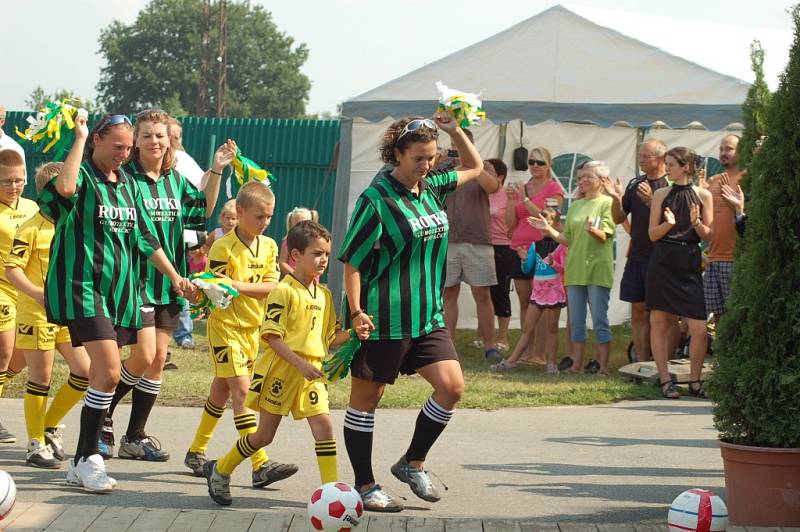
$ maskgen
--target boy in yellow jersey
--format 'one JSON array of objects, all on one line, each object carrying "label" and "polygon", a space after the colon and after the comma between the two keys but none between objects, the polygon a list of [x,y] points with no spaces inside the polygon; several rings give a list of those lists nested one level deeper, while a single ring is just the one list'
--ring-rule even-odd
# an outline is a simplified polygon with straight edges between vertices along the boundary
[{"label": "boy in yellow jersey", "polygon": [[[73,347],[67,327],[48,323],[44,307],[44,282],[48,269],[50,248],[54,233],[54,223],[38,212],[34,216],[23,223],[16,232],[9,253],[3,255],[6,279],[18,290],[16,325],[16,348],[23,351],[29,374],[24,401],[24,409],[29,442],[26,463],[34,467],[57,469],[65,458],[59,423],[64,416],[83,396],[88,386],[89,358],[83,347]],[[59,389],[48,410],[47,403],[56,347],[62,355],[70,368],[69,380]],[[35,178],[37,193],[62,170],[64,163],[47,163],[38,169]]]},{"label": "boy in yellow jersey", "polygon": [[[337,481],[336,446],[329,411],[327,390],[321,363],[331,345],[338,345],[349,339],[349,332],[337,330],[336,316],[329,290],[315,282],[315,278],[323,274],[328,264],[332,237],[324,227],[314,221],[302,221],[289,230],[286,246],[295,262],[294,272],[286,276],[268,296],[265,320],[260,334],[269,346],[256,363],[251,387],[245,405],[261,411],[258,431],[241,437],[228,453],[218,461],[207,462],[204,469],[211,498],[220,505],[231,505],[230,475],[241,462],[271,442],[283,417],[291,414],[295,420],[307,419],[315,441],[315,449],[322,483]],[[364,340],[369,336],[368,325],[363,325],[358,335]]]},{"label": "boy in yellow jersey", "polygon": [[[8,253],[15,233],[19,226],[38,211],[36,203],[21,196],[26,180],[24,159],[15,150],[0,150],[0,255]],[[16,301],[17,292],[6,278],[4,269],[0,269],[0,398],[6,381],[24,368],[22,353],[14,350],[15,336]],[[17,439],[0,424],[0,443],[14,443]]]},{"label": "boy in yellow jersey", "polygon": [[[209,251],[208,271],[225,276],[240,295],[232,300],[227,309],[212,309],[207,324],[207,332],[214,372],[211,388],[195,437],[183,463],[197,476],[203,476],[203,467],[206,463],[205,450],[229,398],[233,404],[235,426],[241,437],[256,431],[255,413],[245,407],[245,400],[250,384],[250,378],[259,347],[259,331],[264,312],[264,300],[279,280],[277,261],[278,249],[275,241],[262,234],[271,221],[274,209],[274,194],[264,183],[255,181],[247,183],[240,188],[236,198],[238,222],[234,230],[215,240]],[[252,455],[253,474],[252,481],[253,487],[262,487],[297,473],[297,466],[293,464],[281,464],[269,459],[265,452],[261,451]]]}]

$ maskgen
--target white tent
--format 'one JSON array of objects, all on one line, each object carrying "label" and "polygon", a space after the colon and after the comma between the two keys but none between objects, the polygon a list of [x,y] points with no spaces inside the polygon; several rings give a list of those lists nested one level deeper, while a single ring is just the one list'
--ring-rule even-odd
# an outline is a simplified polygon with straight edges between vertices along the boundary
[{"label": "white tent", "polygon": [[[407,74],[345,102],[342,111],[342,127],[334,217],[335,250],[341,240],[356,198],[382,166],[376,149],[381,134],[392,120],[409,115],[430,115],[435,108],[435,81],[442,80],[452,88],[480,92],[489,120],[474,129],[478,149],[485,158],[501,156],[513,169],[511,154],[518,145],[547,147],[556,159],[556,173],[568,190],[576,162],[586,157],[605,160],[614,174],[629,179],[636,174],[636,149],[644,134],[697,149],[702,155],[714,156],[724,128],[741,120],[741,106],[749,85],[743,81],[708,69],[590,21],[558,5],[489,38]],[[612,294],[611,322],[620,324],[627,316],[627,307],[617,300],[618,281]],[[620,229],[617,241],[617,281],[621,273],[627,238]],[[336,294],[341,292],[341,264],[333,263],[330,282]],[[474,306],[465,298],[460,326],[471,326],[469,317]],[[510,172],[510,180],[527,178],[527,172]],[[649,130],[657,122],[664,124],[661,129]]]}]

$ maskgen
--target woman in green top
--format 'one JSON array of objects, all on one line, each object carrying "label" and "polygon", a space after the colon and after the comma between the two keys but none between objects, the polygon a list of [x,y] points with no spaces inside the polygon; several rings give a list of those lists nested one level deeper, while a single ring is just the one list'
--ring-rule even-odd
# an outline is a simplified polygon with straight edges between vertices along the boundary
[{"label": "woman in green top", "polygon": [[571,328],[570,333],[574,346],[572,372],[581,372],[586,340],[586,308],[588,303],[592,318],[596,341],[595,349],[599,359],[598,374],[608,375],[607,366],[612,335],[607,316],[611,288],[613,284],[613,238],[615,227],[611,211],[612,199],[603,193],[602,179],[609,176],[609,168],[602,161],[588,161],[578,168],[578,186],[582,198],[570,204],[563,233],[559,233],[540,216],[532,219],[534,225],[555,240],[569,247],[565,271],[565,285],[567,289],[569,315]]},{"label": "woman in green top", "polygon": [[[174,168],[175,156],[170,143],[170,117],[165,111],[150,109],[137,113],[134,131],[134,146],[130,160],[122,167],[139,189],[147,215],[155,228],[155,235],[167,256],[183,276],[188,274],[184,230],[205,231],[206,220],[213,210],[218,194],[222,170],[235,158],[236,144],[229,140],[216,151],[212,168],[205,173],[201,182],[202,192]],[[132,390],[132,407],[126,434],[121,438],[118,457],[151,461],[165,461],[169,459],[169,453],[161,449],[158,440],[146,434],[145,426],[160,389],[167,348],[173,332],[178,325],[178,318],[183,304],[168,279],[155,268],[153,264],[145,260],[140,263],[140,284],[142,327],[138,333],[136,345],[131,347],[130,355],[121,366],[121,377],[104,423],[98,448],[102,457],[112,457],[115,444],[112,419],[117,403]]]},{"label": "woman in green top", "polygon": [[[445,328],[442,301],[449,226],[444,204],[446,196],[460,186],[476,178],[482,172],[482,162],[476,149],[451,117],[444,114],[435,116],[436,122],[421,118],[407,118],[396,121],[385,132],[380,148],[382,159],[392,168],[381,173],[358,198],[339,256],[345,264],[345,288],[353,327],[368,325],[372,332],[353,359],[350,398],[344,424],[345,443],[355,475],[355,484],[367,510],[389,512],[403,510],[402,503],[388,494],[375,482],[371,460],[374,413],[387,384],[392,384],[400,373],[417,373],[432,385],[433,393],[419,413],[413,437],[407,451],[391,469],[394,476],[410,485],[415,495],[429,502],[438,502],[439,496],[423,467],[426,455],[447,424],[464,389],[463,375],[451,337]],[[448,133],[461,157],[461,166],[455,170],[434,171],[439,129]]]},{"label": "woman in green top", "polygon": [[81,416],[80,434],[74,460],[69,465],[66,483],[95,492],[109,492],[117,483],[107,476],[103,459],[98,453],[97,446],[100,429],[120,375],[120,346],[135,343],[137,330],[141,325],[138,290],[140,253],[145,253],[153,263],[172,283],[179,295],[190,288],[188,281],[180,276],[170,263],[154,234],[154,228],[145,211],[140,192],[131,178],[120,168],[130,154],[133,143],[133,127],[125,115],[105,115],[89,135],[85,116],[76,118],[75,140],[61,173],[40,196],[39,203],[43,213],[57,222],[45,290],[47,316],[52,323],[67,324],[74,345],[83,344],[91,360],[89,383]]}]

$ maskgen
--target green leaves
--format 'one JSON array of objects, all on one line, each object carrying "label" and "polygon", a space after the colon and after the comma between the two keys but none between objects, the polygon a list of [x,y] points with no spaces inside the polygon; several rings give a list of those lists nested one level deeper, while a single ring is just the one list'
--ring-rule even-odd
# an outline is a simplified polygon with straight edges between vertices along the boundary
[{"label": "green leaves", "polygon": [[770,98],[758,80],[763,81],[763,50],[754,45],[751,55],[757,79],[744,106],[747,129],[740,145],[744,146],[739,159],[748,153],[746,139],[754,139],[761,135],[769,137],[761,150],[751,158],[748,170],[747,231],[744,242],[739,242],[728,313],[722,318],[715,347],[715,373],[706,387],[715,403],[715,423],[722,439],[740,444],[773,447],[800,447],[800,304],[800,269],[798,265],[800,214],[800,137],[797,126],[800,101],[800,19],[796,7],[793,12],[795,24],[795,40],[778,89]]},{"label": "green leaves", "polygon": [[[100,52],[106,59],[97,88],[100,100],[107,108],[119,113],[133,113],[148,107],[163,107],[170,111],[202,116],[199,100],[203,96],[212,115],[217,107],[219,27],[219,3],[212,1],[208,14],[206,47],[203,43],[203,2],[199,0],[152,0],[139,14],[134,24],[126,25],[116,21],[102,31],[99,41]],[[279,31],[267,10],[243,1],[227,0],[225,13],[227,27],[225,43],[225,116],[291,118],[304,116],[311,81],[299,71],[309,55],[304,44],[296,45],[292,38]],[[207,58],[207,72],[203,75],[203,55]]]}]

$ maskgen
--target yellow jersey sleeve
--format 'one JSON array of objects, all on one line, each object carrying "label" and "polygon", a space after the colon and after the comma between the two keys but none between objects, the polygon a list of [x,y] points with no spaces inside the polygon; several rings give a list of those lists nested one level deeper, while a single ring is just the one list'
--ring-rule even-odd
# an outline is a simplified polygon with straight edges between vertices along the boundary
[{"label": "yellow jersey sleeve", "polygon": [[287,326],[292,308],[292,290],[286,283],[280,283],[271,292],[268,297],[266,303],[266,309],[264,321],[261,327],[261,337],[265,342],[268,335],[274,335],[283,339],[286,335],[287,330]]},{"label": "yellow jersey sleeve", "polygon": [[278,262],[279,249],[275,241],[269,237],[265,237],[267,250],[266,264],[265,271],[263,278],[263,282],[272,282],[277,283],[280,279],[280,272]]},{"label": "yellow jersey sleeve", "polygon": [[330,291],[325,287],[321,285],[318,285],[318,289],[322,290],[324,301],[324,323],[323,327],[324,341],[325,348],[330,348],[330,346],[334,341],[338,327],[338,322]]},{"label": "yellow jersey sleeve", "polygon": [[[31,284],[43,289],[49,265],[49,254],[54,232],[54,225],[38,213],[21,225],[15,234],[10,251],[4,258],[5,266],[21,268]],[[17,321],[26,325],[41,326],[47,323],[47,319],[44,308],[23,292],[19,292],[17,300]]]},{"label": "yellow jersey sleeve", "polygon": [[[0,258],[4,262],[11,249],[12,242],[18,228],[27,220],[39,211],[36,203],[26,198],[19,198],[16,205],[12,206],[0,202]],[[17,291],[8,281],[5,274],[5,268],[0,269],[0,303],[5,304],[12,304],[16,301],[17,295]]]}]

